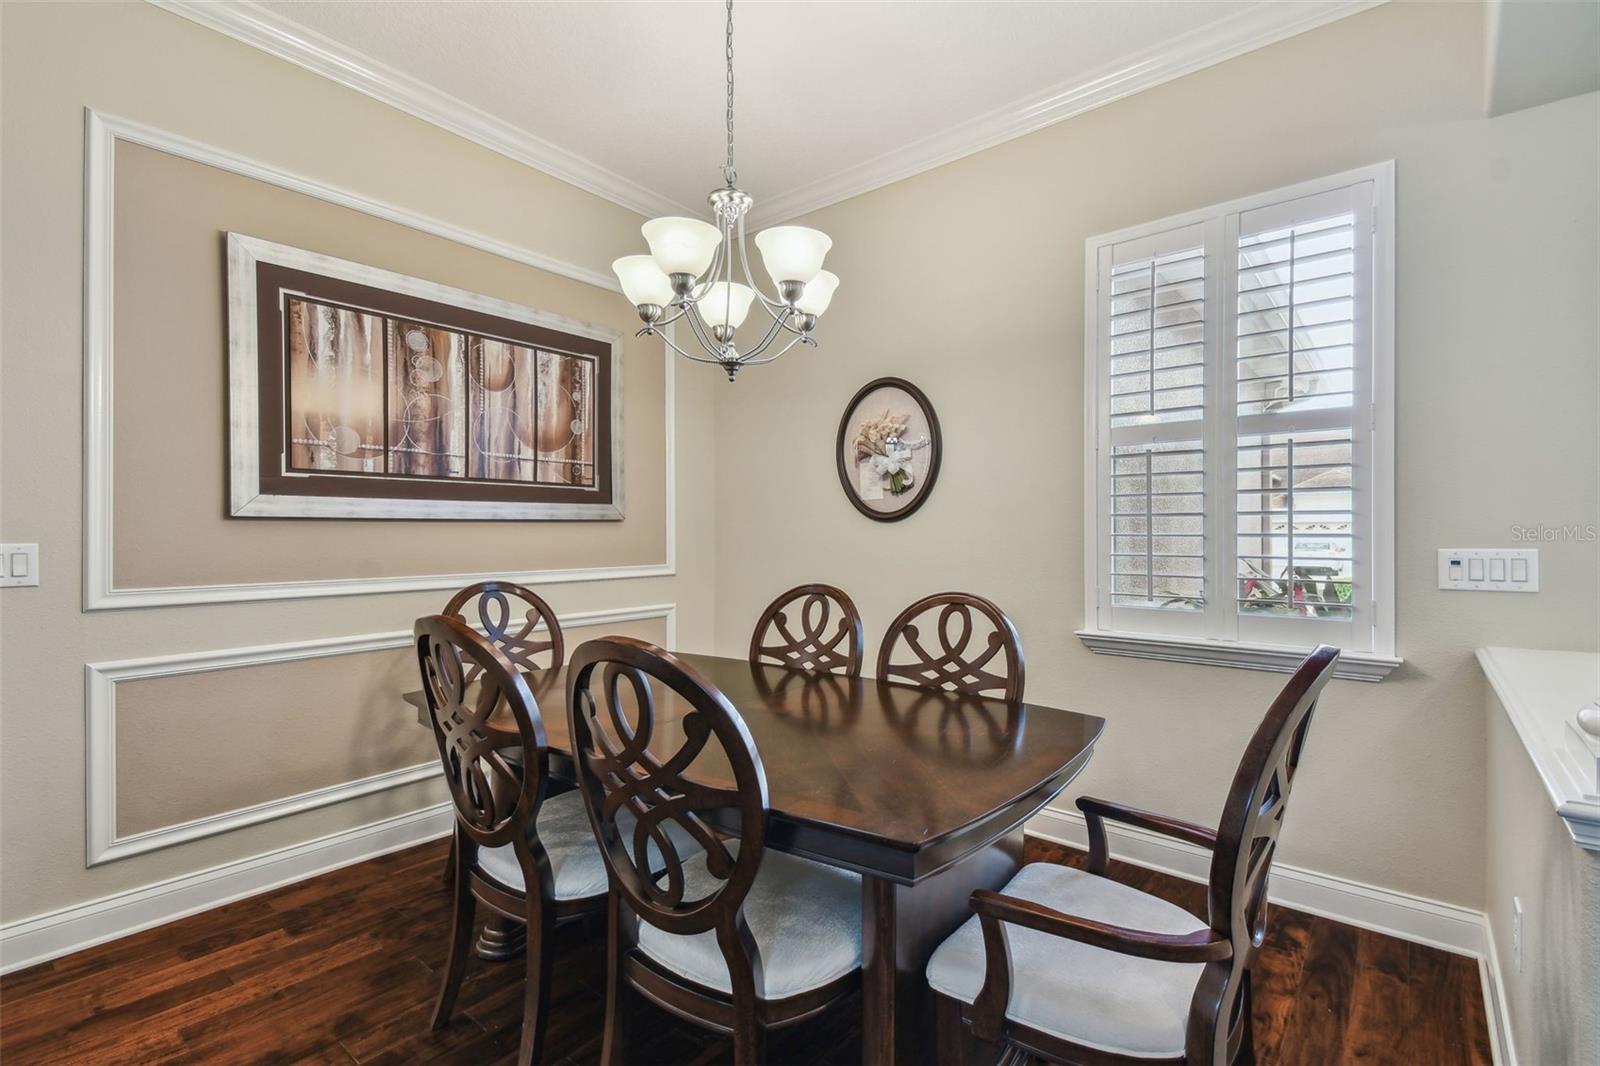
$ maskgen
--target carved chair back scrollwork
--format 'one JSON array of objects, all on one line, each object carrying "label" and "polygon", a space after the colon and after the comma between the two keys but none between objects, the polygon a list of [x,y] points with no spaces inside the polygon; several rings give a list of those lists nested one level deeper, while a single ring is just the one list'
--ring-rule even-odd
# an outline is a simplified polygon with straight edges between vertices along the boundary
[{"label": "carved chair back scrollwork", "polygon": [[[493,847],[520,841],[526,845],[546,788],[548,762],[546,733],[533,696],[519,670],[503,652],[456,617],[443,615],[418,619],[414,631],[423,689],[446,780],[462,833],[478,846]],[[487,728],[487,722],[498,710],[515,722],[515,731]]]},{"label": "carved chair back scrollwork", "polygon": [[[953,592],[930,595],[910,605],[888,626],[879,653],[877,671],[880,680],[901,681],[927,688],[940,688],[959,693],[1020,701],[1024,691],[1024,662],[1019,635],[1008,617],[991,601],[975,595]],[[939,612],[932,637],[938,644],[931,648],[918,619],[935,610]],[[990,630],[986,638],[978,638],[979,628]],[[983,628],[974,619],[976,613],[983,620]]]},{"label": "carved chair back scrollwork", "polygon": [[[564,642],[561,627],[555,613],[542,598],[524,586],[505,581],[485,581],[462,588],[449,601],[442,614],[463,618],[468,624],[480,626],[490,642],[521,671],[531,672],[558,668],[564,661]],[[468,683],[476,679],[476,670],[469,668]],[[548,663],[541,659],[548,652]]]},{"label": "carved chair back scrollwork", "polygon": [[771,662],[777,665],[818,673],[840,671],[849,676],[859,676],[863,661],[864,633],[861,617],[850,597],[838,588],[823,584],[806,584],[788,590],[773,600],[763,612],[752,634],[748,658],[752,663]]},{"label": "carved chair back scrollwork", "polygon": [[[1215,1004],[1212,1026],[1204,1027],[1214,1047],[1189,1047],[1190,1061],[1227,1061],[1240,1040],[1239,1023],[1248,1024],[1250,966],[1262,942],[1267,920],[1267,883],[1288,800],[1317,702],[1337,663],[1340,650],[1323,644],[1307,656],[1279,693],[1252,738],[1237,768],[1219,823],[1209,876],[1208,911],[1210,928],[1232,943],[1232,957],[1208,963],[1196,993],[1195,1005]],[[1191,1025],[1191,1039],[1198,1030]]]},{"label": "carved chair back scrollwork", "polygon": [[[669,933],[687,935],[714,930],[731,979],[734,1001],[751,1002],[760,983],[761,958],[742,907],[763,858],[769,801],[765,773],[742,717],[716,687],[666,650],[632,638],[613,637],[586,642],[575,650],[568,671],[570,729],[579,786],[615,890],[635,917]],[[716,887],[696,897],[686,881],[685,862],[703,863]],[[707,785],[688,776],[687,770],[704,754],[707,772],[721,779],[731,773],[731,787]],[[727,813],[737,814],[738,834],[727,841],[712,828],[712,820],[728,825]],[[684,856],[674,837],[686,835],[705,855]],[[681,715],[664,721],[658,700],[671,700]]]}]

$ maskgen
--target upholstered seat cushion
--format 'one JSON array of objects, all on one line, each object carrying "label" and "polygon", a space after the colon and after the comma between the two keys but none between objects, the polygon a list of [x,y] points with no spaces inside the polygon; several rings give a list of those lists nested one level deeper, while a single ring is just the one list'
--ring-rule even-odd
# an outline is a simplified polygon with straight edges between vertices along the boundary
[{"label": "upholstered seat cushion", "polygon": [[[1187,1012],[1204,965],[1152,961],[1089,946],[1068,939],[1007,924],[1013,975],[1007,1018],[1023,1025],[1096,1049],[1128,1056],[1157,1057],[1181,1055],[1185,1048]],[[1034,902],[1067,914],[1152,932],[1182,934],[1206,928],[1205,923],[1181,908],[1117,882],[1063,866],[1030,863],[1003,890],[1003,894]],[[973,1002],[985,979],[985,959],[979,919],[974,915],[937,949],[926,968],[929,984],[935,991],[967,1003]]]},{"label": "upholstered seat cushion", "polygon": [[[555,899],[560,900],[578,899],[604,894],[608,888],[607,871],[579,792],[574,790],[546,799],[541,806],[537,821],[538,836],[549,857],[553,875]],[[507,887],[520,892],[523,888],[522,872],[511,844],[480,849],[478,863],[481,870]],[[674,822],[668,822],[667,829],[680,856],[699,853],[699,845]],[[626,840],[631,839],[632,817],[624,810],[617,820]],[[665,865],[658,848],[651,843],[652,868],[659,870]]]},{"label": "upholstered seat cushion", "polygon": [[[859,875],[767,849],[743,909],[761,956],[764,975],[755,992],[763,999],[778,1000],[823,986],[861,967],[861,883]],[[727,967],[713,931],[690,935],[672,934],[640,922],[638,943],[640,950],[662,966],[697,983],[725,993],[732,991]],[[708,872],[703,852],[684,864],[685,900],[704,898],[724,884]]]}]

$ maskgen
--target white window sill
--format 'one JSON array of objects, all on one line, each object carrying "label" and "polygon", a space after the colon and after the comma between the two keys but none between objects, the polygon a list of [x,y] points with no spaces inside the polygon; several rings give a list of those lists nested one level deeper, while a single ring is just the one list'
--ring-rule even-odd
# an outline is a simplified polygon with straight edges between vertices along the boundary
[{"label": "white window sill", "polygon": [[[1100,654],[1286,673],[1292,672],[1310,650],[1285,646],[1087,630],[1079,630],[1076,635],[1095,653]],[[1404,661],[1400,658],[1361,652],[1344,652],[1333,672],[1336,678],[1372,682],[1382,681]]]}]

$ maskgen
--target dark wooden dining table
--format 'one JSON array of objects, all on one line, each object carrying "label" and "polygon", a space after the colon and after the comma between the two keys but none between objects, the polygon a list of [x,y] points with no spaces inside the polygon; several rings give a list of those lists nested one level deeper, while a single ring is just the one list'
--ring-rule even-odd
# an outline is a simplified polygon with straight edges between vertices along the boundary
[{"label": "dark wooden dining table", "polygon": [[[863,1061],[868,1064],[932,1062],[933,1017],[923,973],[932,951],[969,915],[968,898],[975,888],[1000,889],[1021,865],[1024,821],[1056,796],[1085,767],[1104,723],[1100,717],[1024,702],[970,696],[869,679],[815,674],[724,657],[677,653],[679,658],[720,689],[744,718],[766,771],[770,800],[767,846],[860,873],[863,886]],[[544,717],[552,779],[572,781],[564,667],[526,675]],[[658,687],[656,695],[658,723],[666,723],[687,707]],[[692,764],[688,775],[717,785],[719,766]],[[405,694],[425,722],[424,698],[417,692]],[[516,731],[504,709],[488,724]]]}]

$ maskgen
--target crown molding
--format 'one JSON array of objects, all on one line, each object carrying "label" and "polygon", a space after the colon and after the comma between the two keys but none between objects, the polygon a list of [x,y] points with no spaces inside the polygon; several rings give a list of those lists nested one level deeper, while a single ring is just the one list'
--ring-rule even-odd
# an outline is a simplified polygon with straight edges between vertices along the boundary
[{"label": "crown molding", "polygon": [[398,70],[245,0],[148,0],[151,4],[299,66],[413,116],[646,217],[694,212],[673,200]]},{"label": "crown molding", "polygon": [[758,226],[782,222],[927,171],[1175,79],[1382,4],[1388,0],[1331,0],[1323,3],[1260,3],[1227,19],[1120,62],[1030,96],[791,191],[757,202],[751,218]]},{"label": "crown molding", "polygon": [[[750,219],[759,226],[782,222],[943,165],[1194,72],[1379,5],[1388,0],[1323,0],[1311,4],[1264,1],[1223,21],[1007,105],[798,188],[758,201]],[[146,0],[152,4],[283,59],[642,215],[685,214],[698,217],[699,211],[630,180],[334,40],[304,28],[247,0]]]}]

